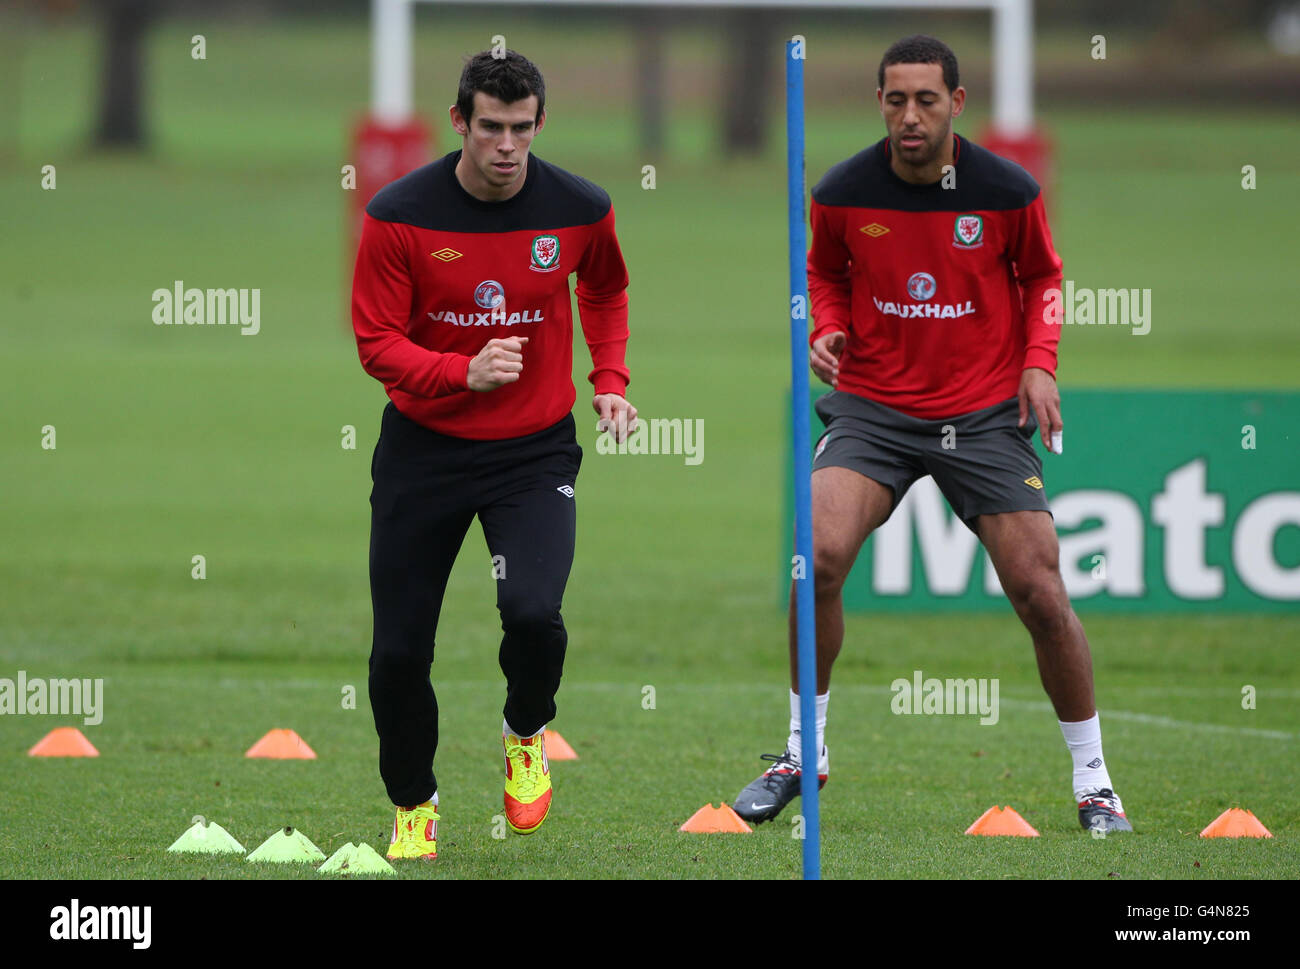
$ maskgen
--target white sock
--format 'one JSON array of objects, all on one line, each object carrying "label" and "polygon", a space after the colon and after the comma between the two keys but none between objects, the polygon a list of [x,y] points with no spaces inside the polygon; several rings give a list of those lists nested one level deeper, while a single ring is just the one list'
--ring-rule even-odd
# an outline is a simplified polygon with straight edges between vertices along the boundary
[{"label": "white sock", "polygon": [[[796,765],[801,763],[802,742],[801,735],[801,698],[791,689],[790,694],[790,707],[791,711],[790,730],[787,747]],[[824,743],[829,697],[829,692],[815,696],[816,738],[817,748],[820,754],[824,747]]]},{"label": "white sock", "polygon": [[521,740],[529,740],[542,734],[545,729],[545,725],[535,733],[530,735],[523,735],[514,730],[508,722],[503,719],[503,732],[509,735],[513,735],[517,737]]},{"label": "white sock", "polygon": [[1114,789],[1103,758],[1099,716],[1095,714],[1088,720],[1077,722],[1058,722],[1073,761],[1073,786],[1076,799],[1080,799],[1084,792],[1101,788]]}]

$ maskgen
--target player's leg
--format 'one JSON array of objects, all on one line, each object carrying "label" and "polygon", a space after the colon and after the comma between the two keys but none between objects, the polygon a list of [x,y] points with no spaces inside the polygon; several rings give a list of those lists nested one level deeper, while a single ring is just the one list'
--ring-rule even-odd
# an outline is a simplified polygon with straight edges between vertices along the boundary
[{"label": "player's leg", "polygon": [[[843,586],[864,542],[871,532],[887,519],[893,506],[893,490],[873,479],[846,467],[831,466],[818,469],[812,476],[813,566],[817,656],[817,694],[822,695],[828,692],[832,667],[841,650],[844,634],[842,595]],[[798,651],[796,586],[792,581],[788,622],[791,691],[798,693]]]},{"label": "player's leg", "polygon": [[1039,510],[980,515],[976,520],[977,532],[990,556],[1006,594],[1033,640],[1042,685],[1052,702],[1074,763],[1073,784],[1082,826],[1101,832],[1132,830],[1113,787],[1103,755],[1100,728],[1095,702],[1091,654],[1083,627],[1071,605],[1060,574],[1058,540],[1050,515]]},{"label": "player's leg", "polygon": [[[896,445],[892,426],[897,412],[853,395],[835,392],[818,400],[817,411],[828,428],[818,444],[812,476],[813,572],[817,667],[817,695],[814,701],[816,745],[820,753],[817,769],[822,786],[829,774],[829,756],[824,740],[828,710],[830,673],[844,638],[842,588],[867,536],[884,522],[920,472],[913,455]],[[772,764],[740,792],[731,806],[741,817],[756,824],[774,818],[799,793],[801,781],[802,713],[798,687],[798,645],[795,588],[792,583],[788,633],[791,678],[790,701],[790,730],[783,753],[760,755]]]},{"label": "player's leg", "polygon": [[1091,656],[1084,630],[1069,601],[1059,569],[1059,545],[1050,514],[1039,510],[980,515],[976,520],[977,533],[989,554],[1007,597],[1030,634],[1035,650],[1041,680],[1061,722],[1084,721],[1095,714]]},{"label": "player's leg", "polygon": [[570,417],[553,428],[502,444],[501,453],[510,455],[499,477],[488,468],[494,461],[481,459],[483,488],[479,516],[493,562],[503,634],[498,658],[507,683],[503,730],[507,776],[504,798],[506,820],[516,833],[532,833],[545,821],[551,802],[551,784],[544,746],[544,727],[556,714],[555,698],[560,685],[568,637],[561,613],[562,600],[574,556],[576,529],[574,486],[582,458]]},{"label": "player's leg", "polygon": [[409,420],[388,405],[372,464],[370,572],[374,630],[369,667],[369,693],[380,745],[380,772],[390,799],[398,808],[390,857],[431,856],[436,827],[437,782],[432,767],[438,743],[438,707],[430,676],[438,619],[448,577],[474,513],[465,497],[464,467],[468,454],[465,443],[437,434]]},{"label": "player's leg", "polygon": [[[844,634],[842,587],[867,536],[888,518],[894,503],[892,489],[867,476],[844,467],[830,466],[818,469],[812,474],[813,570],[817,661],[815,709],[819,786],[825,786],[829,772],[829,756],[824,741],[828,709],[830,672],[841,650]],[[785,751],[778,755],[765,754],[760,757],[773,763],[737,796],[732,807],[745,820],[758,823],[774,818],[799,793],[801,785],[802,712],[798,686],[798,645],[796,591],[792,582],[788,626],[791,678],[790,703],[791,713],[790,730]]]},{"label": "player's leg", "polygon": [[1100,730],[1094,703],[1091,657],[1084,631],[1070,604],[1059,569],[1059,548],[1044,488],[1041,460],[1033,444],[1038,422],[1031,416],[1024,427],[1018,427],[1018,400],[1014,399],[947,420],[933,422],[921,435],[927,438],[925,464],[957,515],[981,538],[1008,596],[1034,642],[1042,682],[1056,710],[1061,728],[1074,762],[1074,788],[1085,827],[1096,821],[1105,830],[1129,830],[1118,799],[1114,795],[1101,753]]},{"label": "player's leg", "polygon": [[497,575],[497,601],[503,632],[498,660],[508,683],[503,715],[516,735],[528,738],[544,728],[556,713],[555,698],[560,682],[568,637],[561,613],[562,600],[574,553],[576,529],[576,500],[551,485],[544,485],[508,496],[481,510],[480,518]]}]

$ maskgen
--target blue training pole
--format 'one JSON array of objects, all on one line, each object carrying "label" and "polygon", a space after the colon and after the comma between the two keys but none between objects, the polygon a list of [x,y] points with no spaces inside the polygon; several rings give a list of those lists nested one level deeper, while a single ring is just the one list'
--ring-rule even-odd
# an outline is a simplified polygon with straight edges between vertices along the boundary
[{"label": "blue training pole", "polygon": [[791,361],[794,494],[795,502],[795,600],[798,646],[798,678],[801,713],[801,804],[804,821],[803,874],[805,880],[820,880],[820,846],[818,760],[815,723],[816,657],[812,541],[808,323],[806,260],[803,82],[804,40],[800,38],[786,43],[786,79]]}]

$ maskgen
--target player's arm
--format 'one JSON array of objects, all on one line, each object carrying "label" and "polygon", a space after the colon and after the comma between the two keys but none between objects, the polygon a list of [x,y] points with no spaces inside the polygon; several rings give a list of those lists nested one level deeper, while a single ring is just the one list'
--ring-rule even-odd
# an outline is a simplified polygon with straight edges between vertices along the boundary
[{"label": "player's arm", "polygon": [[1009,254],[1014,264],[1021,293],[1026,339],[1026,348],[1019,391],[1019,426],[1023,426],[1031,412],[1037,416],[1044,447],[1058,452],[1063,433],[1060,397],[1055,378],[1060,330],[1047,313],[1053,293],[1059,295],[1062,283],[1062,262],[1053,246],[1041,193],[1016,213]]},{"label": "player's arm", "polygon": [[839,359],[846,345],[851,313],[850,253],[843,241],[841,221],[814,199],[811,207],[812,242],[807,261],[809,292],[815,326],[810,337],[810,366],[816,376],[834,388],[838,383]]},{"label": "player's arm", "polygon": [[620,442],[635,428],[637,412],[625,396],[630,376],[625,360],[628,337],[628,273],[614,229],[614,215],[612,206],[603,218],[591,227],[591,234],[577,268],[576,294],[581,325],[594,367],[588,377],[594,387],[593,408],[599,416],[598,431],[608,431]]},{"label": "player's arm", "polygon": [[402,225],[378,220],[366,215],[355,267],[352,294],[352,321],[362,367],[387,387],[396,388],[416,396],[434,398],[469,390],[468,375],[472,358],[464,354],[429,350],[414,343],[407,333],[412,301],[412,283]]}]

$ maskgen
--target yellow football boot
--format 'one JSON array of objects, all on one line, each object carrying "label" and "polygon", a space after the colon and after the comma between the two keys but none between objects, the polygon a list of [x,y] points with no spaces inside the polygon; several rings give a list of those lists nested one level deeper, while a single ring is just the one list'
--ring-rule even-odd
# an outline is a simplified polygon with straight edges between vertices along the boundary
[{"label": "yellow football boot", "polygon": [[506,777],[504,792],[505,817],[510,828],[518,834],[527,835],[537,830],[548,815],[552,797],[552,786],[544,744],[544,732],[532,738],[522,739],[511,734],[503,734]]},{"label": "yellow football boot", "polygon": [[387,853],[388,859],[419,858],[434,860],[437,856],[437,823],[440,818],[432,801],[410,808],[397,808],[390,846]]}]

